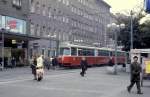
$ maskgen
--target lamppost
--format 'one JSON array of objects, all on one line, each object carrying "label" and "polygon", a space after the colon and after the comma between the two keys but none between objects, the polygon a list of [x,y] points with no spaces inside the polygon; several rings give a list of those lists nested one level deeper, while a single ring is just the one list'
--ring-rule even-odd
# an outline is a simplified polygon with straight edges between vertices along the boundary
[{"label": "lamppost", "polygon": [[112,29],[115,34],[115,57],[114,62],[115,60],[114,70],[114,74],[117,74],[117,62],[118,64],[117,59],[117,40],[118,34],[117,36],[118,32],[117,34],[118,30],[120,31],[120,29],[125,27],[125,24],[116,25],[118,24],[115,23],[111,23],[113,24],[108,24],[107,27]]},{"label": "lamppost", "polygon": [[130,21],[131,25],[130,30],[131,36],[130,34],[131,38],[130,36],[131,40],[130,50],[133,49],[133,11],[131,9],[130,16]]},{"label": "lamppost", "polygon": [[55,36],[57,35],[48,35],[50,42],[50,56],[52,55],[51,51],[52,53],[52,39],[57,37]]}]

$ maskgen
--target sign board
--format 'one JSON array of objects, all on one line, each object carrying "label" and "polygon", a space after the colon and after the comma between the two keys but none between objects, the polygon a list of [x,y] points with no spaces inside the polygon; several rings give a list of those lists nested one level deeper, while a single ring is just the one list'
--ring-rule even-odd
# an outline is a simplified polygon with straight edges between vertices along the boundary
[{"label": "sign board", "polygon": [[150,0],[144,0],[144,10],[149,13],[150,13]]},{"label": "sign board", "polygon": [[146,74],[150,74],[150,58],[149,60],[145,60],[145,72]]},{"label": "sign board", "polygon": [[27,34],[26,29],[27,24],[25,20],[23,20],[12,17],[0,15],[0,28],[4,28],[10,31],[10,32],[23,34]]}]

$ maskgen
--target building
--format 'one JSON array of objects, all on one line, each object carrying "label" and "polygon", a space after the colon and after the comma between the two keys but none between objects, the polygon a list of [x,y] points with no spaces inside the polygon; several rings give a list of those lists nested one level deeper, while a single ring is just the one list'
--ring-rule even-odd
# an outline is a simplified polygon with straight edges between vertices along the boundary
[{"label": "building", "polygon": [[25,63],[26,58],[27,60],[28,54],[28,39],[34,39],[30,37],[29,26],[28,21],[29,5],[29,1],[27,0],[0,0],[0,59],[1,63],[3,59],[3,61],[5,66],[10,64],[12,62],[10,61],[12,57],[15,57],[17,65]]},{"label": "building", "polygon": [[46,56],[53,56],[57,55],[58,47],[59,49],[59,44],[62,42],[68,42],[76,44],[87,45],[102,47],[106,46],[107,37],[107,33],[106,29],[108,23],[109,25],[110,21],[110,6],[102,0],[30,0],[30,14],[29,18],[30,22],[30,31],[32,36],[42,38],[39,40],[31,41],[30,44],[30,52],[31,56],[36,53],[44,54]]}]

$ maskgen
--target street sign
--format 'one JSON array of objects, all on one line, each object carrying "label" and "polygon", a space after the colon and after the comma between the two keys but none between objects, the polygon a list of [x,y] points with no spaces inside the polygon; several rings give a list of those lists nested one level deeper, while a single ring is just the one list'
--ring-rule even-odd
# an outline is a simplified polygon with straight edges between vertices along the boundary
[{"label": "street sign", "polygon": [[150,13],[150,0],[144,0],[144,10],[148,13]]}]

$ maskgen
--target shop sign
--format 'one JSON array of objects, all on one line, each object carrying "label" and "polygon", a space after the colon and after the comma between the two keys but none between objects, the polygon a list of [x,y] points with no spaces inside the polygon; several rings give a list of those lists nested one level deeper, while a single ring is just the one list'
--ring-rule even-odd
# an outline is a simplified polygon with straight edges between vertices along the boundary
[{"label": "shop sign", "polygon": [[26,21],[19,19],[7,16],[4,16],[0,15],[0,28],[4,28],[10,31],[10,32],[22,34],[26,34]]}]

